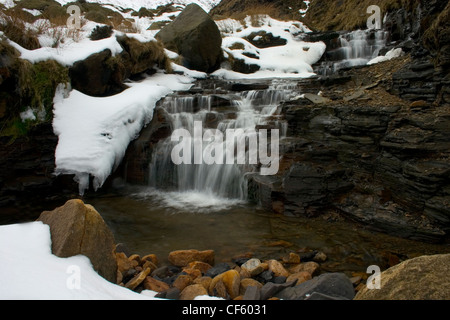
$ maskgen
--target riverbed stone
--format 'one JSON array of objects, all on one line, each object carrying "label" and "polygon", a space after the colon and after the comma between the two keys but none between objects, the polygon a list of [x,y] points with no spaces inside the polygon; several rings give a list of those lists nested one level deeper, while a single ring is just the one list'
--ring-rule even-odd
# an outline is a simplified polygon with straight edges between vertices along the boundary
[{"label": "riverbed stone", "polygon": [[169,285],[166,283],[149,276],[147,276],[144,280],[143,284],[145,289],[157,292],[161,292],[165,291],[169,289]]},{"label": "riverbed stone", "polygon": [[279,261],[272,259],[268,261],[267,262],[268,266],[270,271],[272,271],[275,277],[284,276],[284,277],[288,277],[290,274]]},{"label": "riverbed stone", "polygon": [[349,278],[344,273],[326,273],[295,286],[287,288],[277,293],[276,297],[286,300],[303,300],[307,298],[315,292],[336,298],[349,299],[353,299],[355,295],[353,285]]},{"label": "riverbed stone", "polygon": [[450,282],[449,278],[450,270],[450,254],[438,254],[440,255],[422,256],[404,261],[397,265],[386,270],[381,273],[381,285],[380,289],[371,290],[364,286],[356,295],[355,300],[450,300]]},{"label": "riverbed stone", "polygon": [[209,264],[201,261],[194,261],[190,263],[189,263],[187,267],[192,269],[196,269],[200,271],[203,274],[205,274],[208,270],[212,268],[213,267]]},{"label": "riverbed stone", "polygon": [[259,287],[257,288],[262,288],[263,284],[252,278],[245,278],[240,280],[240,294],[243,295],[245,294],[247,287],[252,286]]},{"label": "riverbed stone", "polygon": [[182,274],[178,276],[173,283],[172,286],[177,288],[182,292],[187,286],[191,285],[193,280],[192,279],[189,275],[184,275]]},{"label": "riverbed stone", "polygon": [[190,263],[195,261],[199,261],[207,263],[213,266],[214,262],[214,250],[208,250],[200,251],[192,249],[190,250],[179,250],[170,252],[168,259],[171,264],[175,266],[181,267],[185,267]]},{"label": "riverbed stone", "polygon": [[125,287],[131,290],[133,290],[141,284],[149,274],[150,272],[150,268],[147,268],[138,274],[125,284]]},{"label": "riverbed stone", "polygon": [[117,267],[116,256],[114,253],[115,246],[114,236],[99,213],[90,205],[86,204],[81,200],[76,199],[68,201],[62,206],[52,211],[43,211],[38,220],[50,226],[50,230],[52,243],[52,253],[59,257],[64,258],[80,255],[84,255],[89,258],[95,270],[106,279],[111,282],[116,283],[117,279]]},{"label": "riverbed stone", "polygon": [[309,262],[304,262],[289,268],[289,271],[292,273],[296,273],[300,272],[305,271],[309,273],[313,276],[319,275],[318,274],[320,270],[320,266],[317,262],[311,261],[307,261]]},{"label": "riverbed stone", "polygon": [[195,284],[201,284],[206,290],[210,290],[209,289],[212,279],[211,277],[204,276],[202,277],[197,278],[192,282]]},{"label": "riverbed stone", "polygon": [[288,277],[287,277],[286,281],[296,281],[296,285],[297,285],[312,279],[312,277],[310,273],[305,271],[303,271],[296,273],[292,274]]},{"label": "riverbed stone", "polygon": [[241,265],[241,268],[243,271],[248,273],[250,277],[253,277],[259,274],[264,271],[264,268],[260,260],[255,258],[252,258]]},{"label": "riverbed stone", "polygon": [[223,283],[230,298],[233,299],[239,295],[240,283],[240,277],[239,273],[235,270],[230,270],[226,272],[221,274],[212,279],[210,286],[209,291],[212,294],[216,288],[218,282],[222,282]]},{"label": "riverbed stone", "polygon": [[200,284],[193,284],[184,288],[181,292],[179,299],[182,300],[193,300],[198,296],[208,295],[208,291]]}]

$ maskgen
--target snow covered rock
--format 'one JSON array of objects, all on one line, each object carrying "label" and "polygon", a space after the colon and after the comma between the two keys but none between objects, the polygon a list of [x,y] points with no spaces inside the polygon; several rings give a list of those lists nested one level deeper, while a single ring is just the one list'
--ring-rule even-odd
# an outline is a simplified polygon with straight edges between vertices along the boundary
[{"label": "snow covered rock", "polygon": [[163,42],[167,49],[177,52],[182,58],[182,65],[187,68],[210,73],[218,69],[223,56],[221,47],[222,39],[220,32],[216,24],[206,12],[202,8],[195,4],[189,4],[183,11],[174,21],[162,29],[155,37]]},{"label": "snow covered rock", "polygon": [[90,260],[95,270],[102,276],[109,281],[115,283],[117,275],[117,263],[113,251],[115,247],[114,236],[98,212],[92,206],[84,204],[82,200],[69,200],[65,205],[52,211],[46,211],[42,213],[38,220],[50,226],[50,230],[52,243],[52,253],[57,256],[62,258],[66,258],[79,255],[87,256]]}]

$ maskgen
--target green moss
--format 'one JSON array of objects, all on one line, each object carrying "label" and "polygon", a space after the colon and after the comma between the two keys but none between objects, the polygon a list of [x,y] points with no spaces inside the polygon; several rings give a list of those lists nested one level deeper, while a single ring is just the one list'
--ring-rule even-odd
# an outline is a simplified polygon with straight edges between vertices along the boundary
[{"label": "green moss", "polygon": [[[25,60],[17,59],[14,69],[16,70],[16,89],[14,93],[16,97],[14,104],[8,103],[7,108],[8,117],[2,125],[1,136],[10,136],[13,140],[18,137],[26,135],[31,127],[53,119],[53,101],[57,86],[61,83],[69,83],[68,69],[51,60],[33,64]],[[22,121],[20,118],[20,113],[25,111],[29,106],[34,110],[38,110],[44,117],[39,117],[35,120]]]}]

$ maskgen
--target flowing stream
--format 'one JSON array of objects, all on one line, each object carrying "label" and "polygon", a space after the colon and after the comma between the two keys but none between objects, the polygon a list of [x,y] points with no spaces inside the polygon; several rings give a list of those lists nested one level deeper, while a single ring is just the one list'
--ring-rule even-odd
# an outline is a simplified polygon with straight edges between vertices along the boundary
[{"label": "flowing stream", "polygon": [[[86,200],[99,211],[115,234],[116,242],[124,244],[131,252],[143,255],[154,253],[164,262],[170,251],[184,249],[215,250],[217,262],[228,261],[235,256],[248,253],[260,258],[278,258],[290,252],[302,252],[310,250],[321,250],[327,254],[328,260],[322,267],[324,271],[365,272],[368,266],[375,264],[383,268],[387,267],[391,256],[403,258],[446,251],[445,247],[401,239],[373,232],[340,218],[326,216],[313,219],[282,216],[264,210],[246,200],[246,173],[260,171],[260,166],[236,163],[219,165],[195,164],[174,165],[170,154],[178,142],[169,137],[158,142],[154,148],[149,169],[149,186],[127,185],[119,190],[101,197],[97,196]],[[202,124],[202,135],[209,129],[216,129],[223,134],[228,129],[242,129],[245,134],[260,128],[280,130],[280,140],[286,136],[286,124],[279,107],[281,101],[295,97],[301,93],[294,81],[273,81],[267,89],[224,92],[214,90],[197,93],[178,93],[167,97],[159,104],[165,111],[172,130],[185,129],[193,137],[189,142],[189,149],[193,151],[195,141],[194,133],[196,120]],[[202,151],[217,142],[213,140],[202,144]],[[226,149],[226,142],[219,141],[221,148]],[[217,104],[218,98],[224,103]],[[195,154],[190,155],[193,162]]]}]

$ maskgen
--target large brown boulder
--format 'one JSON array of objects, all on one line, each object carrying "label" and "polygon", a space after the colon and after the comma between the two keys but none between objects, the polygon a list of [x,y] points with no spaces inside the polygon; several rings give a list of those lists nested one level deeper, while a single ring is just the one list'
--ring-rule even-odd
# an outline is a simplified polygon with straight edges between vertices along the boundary
[{"label": "large brown boulder", "polygon": [[405,261],[381,273],[381,284],[380,289],[369,289],[365,287],[356,294],[355,300],[450,300],[450,281],[448,276],[450,272],[450,254],[440,254],[442,255],[423,256]]},{"label": "large brown boulder", "polygon": [[91,55],[85,59],[75,62],[73,66],[69,69],[69,75],[71,82],[73,88],[87,95],[99,97],[116,94],[124,90],[126,87],[123,83],[127,75],[121,66],[120,59],[113,59],[111,50],[106,49],[102,51]]},{"label": "large brown boulder", "polygon": [[163,43],[167,49],[177,52],[182,58],[182,64],[187,68],[209,73],[218,69],[223,58],[222,48],[221,50],[222,38],[219,29],[212,19],[202,8],[195,4],[189,4],[175,20],[163,28],[155,37]]},{"label": "large brown boulder", "polygon": [[41,214],[37,221],[41,221],[50,226],[52,245],[52,253],[58,257],[65,258],[80,255],[88,256],[95,270],[102,276],[109,281],[115,283],[117,274],[117,265],[114,252],[115,246],[114,236],[98,212],[90,205],[86,205],[80,200],[69,200],[65,205],[52,211],[46,211]]}]

